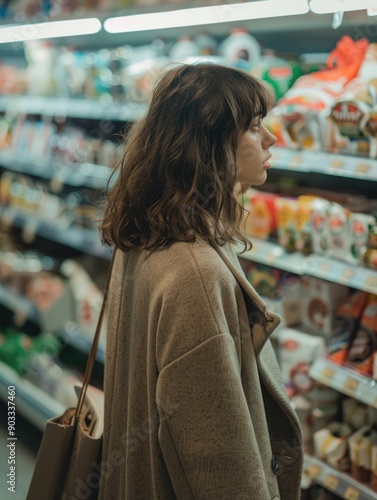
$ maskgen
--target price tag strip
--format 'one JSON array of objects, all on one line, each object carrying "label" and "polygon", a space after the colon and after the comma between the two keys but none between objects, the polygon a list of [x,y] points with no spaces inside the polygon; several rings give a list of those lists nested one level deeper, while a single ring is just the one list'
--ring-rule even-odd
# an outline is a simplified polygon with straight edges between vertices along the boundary
[{"label": "price tag strip", "polygon": [[305,455],[304,465],[306,473],[311,477],[312,481],[323,486],[324,487],[344,499],[351,500],[377,500],[377,493],[375,492],[367,486],[357,481],[349,475],[339,471],[313,456]]},{"label": "price tag strip", "polygon": [[251,238],[253,245],[253,249],[240,255],[240,257],[246,259],[262,264],[270,265],[276,268],[300,275],[308,275],[368,292],[377,294],[377,271],[361,266],[354,266],[334,259],[312,254],[307,257],[300,253],[287,253],[278,245],[272,242],[259,240]]},{"label": "price tag strip", "polygon": [[365,377],[350,369],[333,363],[324,357],[315,361],[310,370],[310,376],[317,381],[334,389],[344,394],[360,401],[370,406],[377,408],[377,382],[370,378]]}]

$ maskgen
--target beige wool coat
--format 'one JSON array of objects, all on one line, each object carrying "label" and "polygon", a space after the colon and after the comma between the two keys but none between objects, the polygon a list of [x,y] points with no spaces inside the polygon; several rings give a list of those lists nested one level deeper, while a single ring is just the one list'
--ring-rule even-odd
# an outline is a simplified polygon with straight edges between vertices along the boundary
[{"label": "beige wool coat", "polygon": [[203,241],[192,243],[178,242],[155,252],[141,251],[117,252],[110,289],[107,347],[105,367],[105,421],[103,455],[99,499],[107,500],[299,500],[303,457],[301,431],[298,420],[287,398],[269,337],[281,321],[279,316],[266,310],[266,306],[245,278],[233,246],[229,244],[215,248]]}]

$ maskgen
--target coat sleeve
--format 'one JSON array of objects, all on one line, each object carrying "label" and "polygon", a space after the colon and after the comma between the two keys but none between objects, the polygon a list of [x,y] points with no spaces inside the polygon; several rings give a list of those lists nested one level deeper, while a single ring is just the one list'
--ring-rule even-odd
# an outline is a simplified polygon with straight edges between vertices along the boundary
[{"label": "coat sleeve", "polygon": [[270,498],[266,485],[262,463],[258,449],[253,427],[243,390],[238,360],[233,337],[226,333],[219,333],[200,344],[165,367],[159,375],[157,387],[157,403],[160,417],[159,440],[164,459],[178,500],[223,500],[266,499]]}]

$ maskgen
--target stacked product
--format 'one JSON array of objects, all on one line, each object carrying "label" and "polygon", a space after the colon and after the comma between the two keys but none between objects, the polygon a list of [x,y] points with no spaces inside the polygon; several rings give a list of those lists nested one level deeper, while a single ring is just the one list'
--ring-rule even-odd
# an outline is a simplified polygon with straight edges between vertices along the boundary
[{"label": "stacked product", "polygon": [[280,146],[296,149],[301,148],[315,150],[323,150],[368,156],[373,158],[377,157],[376,132],[377,108],[376,91],[377,83],[377,44],[370,44],[364,39],[354,41],[349,37],[343,37],[329,56],[326,69],[309,75],[302,76],[278,103],[271,113],[267,125],[276,135]]},{"label": "stacked product", "polygon": [[341,402],[341,418],[333,421],[321,429],[315,432],[313,438],[315,455],[341,471],[348,473],[359,482],[368,484],[373,490],[377,492],[377,417],[375,409],[362,404],[352,399],[346,399]]},{"label": "stacked product", "polygon": [[376,218],[371,214],[376,213],[376,202],[360,197],[344,197],[343,204],[338,203],[314,196],[303,195],[296,198],[288,198],[266,193],[249,190],[243,197],[243,205],[250,213],[245,220],[245,230],[248,235],[261,239],[276,238],[281,246],[288,252],[298,251],[306,255],[312,254],[327,255],[350,264],[361,264],[377,269],[377,227]]}]

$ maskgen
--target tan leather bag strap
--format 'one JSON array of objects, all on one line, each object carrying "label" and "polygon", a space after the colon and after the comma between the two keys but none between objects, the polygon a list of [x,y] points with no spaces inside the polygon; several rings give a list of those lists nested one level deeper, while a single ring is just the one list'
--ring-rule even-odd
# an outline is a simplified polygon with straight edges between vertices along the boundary
[{"label": "tan leather bag strap", "polygon": [[92,374],[97,354],[100,334],[103,321],[108,294],[110,281],[114,262],[115,259],[116,249],[114,249],[108,273],[107,280],[104,292],[103,300],[97,324],[88,359],[84,375],[82,386],[78,400],[78,402],[74,416],[74,420],[76,420],[80,414],[84,403],[87,390]]}]

